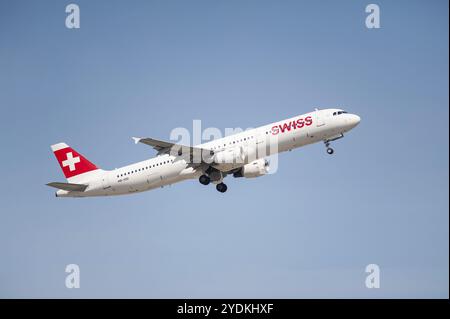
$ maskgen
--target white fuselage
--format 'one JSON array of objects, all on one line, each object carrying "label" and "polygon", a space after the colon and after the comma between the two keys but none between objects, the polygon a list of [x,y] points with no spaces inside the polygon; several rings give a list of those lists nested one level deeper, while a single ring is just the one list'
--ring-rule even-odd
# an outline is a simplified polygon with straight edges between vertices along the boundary
[{"label": "white fuselage", "polygon": [[[272,138],[276,137],[275,153],[279,153],[320,141],[330,140],[339,136],[355,127],[360,121],[358,116],[344,112],[338,115],[339,109],[325,109],[319,110],[225,137],[195,146],[204,149],[212,150],[215,154],[231,148],[242,147],[251,153],[255,145],[266,147],[273,153],[273,148],[268,148]],[[188,179],[197,178],[204,173],[204,166],[193,166],[183,158],[167,154],[163,154],[153,158],[109,171],[103,170],[98,170],[77,176],[72,182],[90,185],[82,192],[58,190],[55,196],[62,197],[82,197],[119,195],[146,191],[172,184]],[[224,166],[218,165],[214,166],[219,170],[224,172],[249,163],[244,163]],[[259,159],[261,155],[257,154],[255,159]],[[266,156],[274,154],[263,154]]]}]

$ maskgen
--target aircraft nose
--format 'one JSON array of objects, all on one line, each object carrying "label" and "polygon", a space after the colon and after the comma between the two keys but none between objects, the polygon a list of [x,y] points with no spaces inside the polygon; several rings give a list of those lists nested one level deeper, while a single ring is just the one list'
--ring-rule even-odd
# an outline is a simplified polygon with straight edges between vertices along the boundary
[{"label": "aircraft nose", "polygon": [[360,122],[361,118],[358,115],[352,114],[350,120],[350,124],[352,127],[352,128],[357,126]]}]

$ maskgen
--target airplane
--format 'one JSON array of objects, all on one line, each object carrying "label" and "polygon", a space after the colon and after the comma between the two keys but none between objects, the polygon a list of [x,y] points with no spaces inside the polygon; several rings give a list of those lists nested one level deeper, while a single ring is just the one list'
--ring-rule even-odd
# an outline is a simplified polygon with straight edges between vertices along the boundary
[{"label": "airplane", "polygon": [[331,155],[335,152],[330,146],[333,141],[340,139],[348,132],[359,124],[360,117],[340,109],[315,109],[315,111],[211,141],[195,146],[188,146],[153,139],[132,137],[136,143],[146,144],[157,151],[157,156],[143,161],[112,170],[101,169],[65,143],[53,144],[51,148],[68,182],[53,182],[46,185],[59,189],[55,193],[56,197],[87,197],[121,195],[142,192],[166,186],[190,179],[198,179],[202,185],[215,184],[218,192],[225,193],[228,187],[223,181],[228,174],[234,177],[254,178],[265,175],[269,172],[268,156],[280,153],[321,141],[325,144],[327,153]]}]

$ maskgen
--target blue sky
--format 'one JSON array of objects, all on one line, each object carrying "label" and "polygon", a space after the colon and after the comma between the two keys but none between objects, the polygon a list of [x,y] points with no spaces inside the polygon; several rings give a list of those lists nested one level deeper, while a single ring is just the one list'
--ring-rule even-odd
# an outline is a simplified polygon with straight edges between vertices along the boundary
[{"label": "blue sky", "polygon": [[[364,24],[366,1],[76,1],[81,10],[81,29],[65,29],[65,1],[1,1],[0,6],[0,88],[2,163],[0,226],[0,298],[88,297],[189,298],[312,298],[449,297],[449,244],[448,1],[376,1],[381,10],[381,29],[369,30]],[[173,127],[192,127],[192,120],[201,119],[203,127],[248,127],[261,125],[311,111],[315,107],[341,107],[362,117],[360,125],[342,140],[334,142],[335,155],[327,155],[321,143],[280,155],[278,173],[252,180],[228,178],[228,192],[223,194],[194,180],[137,195],[111,198],[57,199],[46,183],[65,180],[48,145],[64,141],[102,168],[111,169],[154,156],[150,148],[132,143],[131,136],[147,136],[167,140]],[[65,288],[65,265],[75,263],[81,268],[81,289]],[[365,266],[374,262],[381,267],[380,289],[365,288]]]}]

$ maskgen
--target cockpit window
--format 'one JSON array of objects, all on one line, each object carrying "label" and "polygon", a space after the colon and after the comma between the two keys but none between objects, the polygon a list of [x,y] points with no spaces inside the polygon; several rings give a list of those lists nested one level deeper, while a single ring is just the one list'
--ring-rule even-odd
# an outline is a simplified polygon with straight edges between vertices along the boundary
[{"label": "cockpit window", "polygon": [[333,115],[334,116],[349,113],[346,111],[336,111],[338,112],[334,112]]}]

